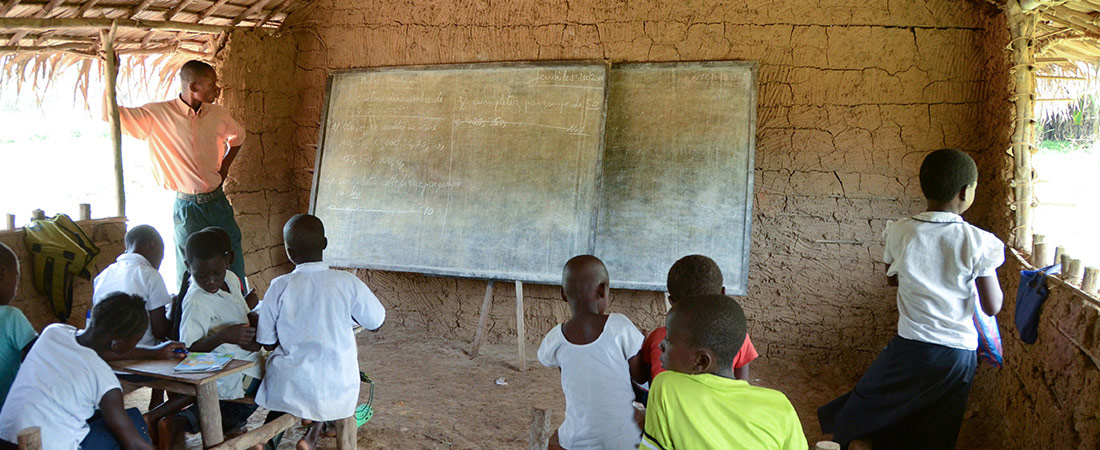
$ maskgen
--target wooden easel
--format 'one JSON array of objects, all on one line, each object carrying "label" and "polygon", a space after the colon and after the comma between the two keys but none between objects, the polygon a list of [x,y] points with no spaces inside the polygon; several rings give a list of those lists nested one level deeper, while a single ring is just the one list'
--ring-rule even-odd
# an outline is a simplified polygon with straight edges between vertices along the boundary
[{"label": "wooden easel", "polygon": [[[527,371],[527,364],[525,340],[525,328],[523,294],[523,283],[519,280],[515,281],[516,294],[516,319],[518,362],[519,371]],[[489,280],[486,289],[485,294],[481,308],[478,325],[472,346],[469,355],[471,359],[477,358],[484,335],[484,331],[488,320],[488,316],[492,306],[492,298],[495,280]]]}]

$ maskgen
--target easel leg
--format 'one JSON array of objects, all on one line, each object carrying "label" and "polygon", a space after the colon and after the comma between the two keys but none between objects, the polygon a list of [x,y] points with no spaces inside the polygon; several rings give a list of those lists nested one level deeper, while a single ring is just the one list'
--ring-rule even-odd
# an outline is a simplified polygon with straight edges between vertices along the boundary
[{"label": "easel leg", "polygon": [[336,421],[337,443],[337,448],[340,450],[351,450],[356,449],[356,439],[357,431],[355,415]]},{"label": "easel leg", "polygon": [[472,347],[469,355],[471,359],[476,358],[478,355],[491,307],[493,290],[494,288],[494,281],[490,280],[487,285],[483,303],[481,307],[480,315],[476,332]]},{"label": "easel leg", "polygon": [[515,283],[516,289],[516,317],[517,339],[519,366],[519,371],[527,371],[527,365],[525,339],[525,326],[524,315],[523,292],[523,283],[517,280]]}]

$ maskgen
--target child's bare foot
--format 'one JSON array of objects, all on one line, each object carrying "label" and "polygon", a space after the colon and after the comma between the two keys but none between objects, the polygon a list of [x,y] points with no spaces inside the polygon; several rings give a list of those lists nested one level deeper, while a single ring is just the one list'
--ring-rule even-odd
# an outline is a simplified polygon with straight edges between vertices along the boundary
[{"label": "child's bare foot", "polygon": [[336,437],[337,433],[336,432],[335,421],[327,421],[323,423],[322,431],[322,435],[326,437]]},{"label": "child's bare foot", "polygon": [[177,438],[181,435],[184,428],[188,425],[187,420],[183,417],[174,415],[165,417],[158,421],[156,426],[157,430],[157,440],[156,442],[158,450],[171,450]]},{"label": "child's bare foot", "polygon": [[317,440],[323,428],[323,423],[311,422],[312,424],[303,436],[298,442],[296,446],[297,450],[315,450]]}]

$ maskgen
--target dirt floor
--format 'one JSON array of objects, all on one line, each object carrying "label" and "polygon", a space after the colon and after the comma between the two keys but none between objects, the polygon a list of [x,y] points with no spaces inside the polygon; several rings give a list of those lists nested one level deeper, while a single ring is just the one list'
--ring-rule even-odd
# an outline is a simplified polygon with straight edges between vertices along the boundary
[{"label": "dirt floor", "polygon": [[[361,368],[375,380],[374,417],[358,431],[358,447],[368,449],[469,449],[526,448],[532,408],[552,409],[555,428],[563,421],[564,402],[558,371],[540,366],[534,357],[537,346],[528,346],[529,369],[522,373],[516,370],[516,345],[484,345],[477,359],[468,358],[469,342],[426,337],[409,328],[385,328],[377,333],[361,333],[358,337]],[[778,389],[787,394],[798,411],[810,444],[821,438],[816,421],[815,409],[851,385],[826,385],[824,380],[836,380],[835,376],[761,358],[750,366],[754,384]],[[292,449],[302,432],[301,427],[294,427],[279,449]],[[147,390],[140,390],[127,397],[128,406],[147,404]],[[186,448],[202,448],[199,435],[188,436]],[[266,413],[262,409],[251,419],[250,428],[260,425]],[[320,442],[321,449],[335,449],[335,439],[327,438]],[[360,393],[361,402],[366,402],[368,394],[365,388]],[[508,384],[499,386],[495,381],[501,378]]]}]

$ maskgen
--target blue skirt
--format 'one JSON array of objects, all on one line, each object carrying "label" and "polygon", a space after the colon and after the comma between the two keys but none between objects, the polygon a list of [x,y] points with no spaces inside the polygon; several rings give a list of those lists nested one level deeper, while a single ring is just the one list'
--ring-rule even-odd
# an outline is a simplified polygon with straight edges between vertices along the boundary
[{"label": "blue skirt", "polygon": [[824,433],[834,433],[833,439],[845,448],[853,439],[870,438],[876,450],[905,449],[954,449],[977,365],[976,352],[906,339],[895,335],[858,382],[853,390],[818,409],[819,422]]}]

